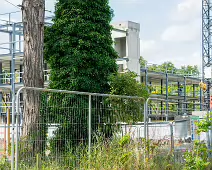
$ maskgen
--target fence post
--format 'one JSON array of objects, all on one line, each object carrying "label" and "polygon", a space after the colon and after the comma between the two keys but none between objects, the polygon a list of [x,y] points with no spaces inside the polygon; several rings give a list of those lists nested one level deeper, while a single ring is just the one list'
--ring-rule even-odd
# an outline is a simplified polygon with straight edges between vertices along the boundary
[{"label": "fence post", "polygon": [[144,137],[146,141],[146,134],[147,136],[146,132],[147,128],[146,125],[147,121],[146,123],[148,111],[147,110],[147,100],[144,105]]},{"label": "fence post", "polygon": [[[18,148],[19,150],[18,145],[18,140],[19,136],[18,132],[19,126],[19,121],[18,121],[20,113],[19,111],[20,107],[20,104],[19,99],[21,91],[26,87],[22,87],[17,91],[16,98],[16,102],[15,100],[16,106],[16,146],[15,151],[16,149],[15,156],[15,170],[18,170],[18,157],[19,153],[18,153],[19,151]],[[13,145],[15,145],[14,142]]]},{"label": "fence post", "polygon": [[174,150],[174,142],[173,129],[173,122],[171,122],[170,124],[169,122],[170,128],[170,133],[171,141],[170,152],[171,154]]},{"label": "fence post", "polygon": [[8,108],[7,111],[7,125],[8,129],[7,133],[7,137],[8,145],[7,143],[8,149],[7,153],[8,151],[8,156],[10,156],[11,147],[10,138],[10,108]]},{"label": "fence post", "polygon": [[148,123],[148,103],[151,98],[148,98],[145,103],[144,116],[144,136],[145,140],[144,151],[145,149],[144,154],[144,165],[146,165],[146,158],[149,158],[149,148],[148,150],[149,146],[149,138]]},{"label": "fence post", "polygon": [[15,170],[18,170],[18,157],[19,153],[17,152],[19,152],[18,148],[19,150],[18,146],[19,134],[19,120],[18,122],[19,116],[19,94],[17,95],[16,104],[16,110],[17,108],[16,113],[16,140],[15,144],[16,142],[15,153]]},{"label": "fence post", "polygon": [[88,150],[89,156],[90,158],[91,148],[91,129],[92,131],[91,126],[91,114],[92,110],[91,99],[91,95],[89,95],[89,108],[88,123]]},{"label": "fence post", "polygon": [[144,104],[144,165],[145,167],[146,159],[146,120],[147,108],[146,107],[147,103],[145,101]]},{"label": "fence post", "polygon": [[15,32],[16,26],[14,22],[12,25],[12,33],[10,34],[10,38],[11,38],[13,43],[11,45],[11,49],[10,47],[11,53],[11,61],[12,59],[11,68],[11,77],[12,93],[12,145],[11,149],[12,151],[11,156],[12,154],[11,163],[11,170],[14,170],[14,158],[15,150],[14,146],[15,142],[14,136],[15,128],[15,96],[16,98],[15,93],[15,59],[16,45],[15,41],[16,39]]},{"label": "fence post", "polygon": [[[7,143],[6,145],[7,141],[7,133],[6,135],[7,129],[7,122],[5,117],[4,129],[3,127],[4,131],[4,155],[6,155],[7,147]],[[8,155],[9,155],[9,154],[8,153]]]}]

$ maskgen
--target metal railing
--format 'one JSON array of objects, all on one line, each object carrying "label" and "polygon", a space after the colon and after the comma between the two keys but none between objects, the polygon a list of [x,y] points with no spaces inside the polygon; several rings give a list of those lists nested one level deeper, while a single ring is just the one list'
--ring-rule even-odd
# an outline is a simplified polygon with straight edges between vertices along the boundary
[{"label": "metal railing", "polygon": [[[3,73],[1,74],[0,75],[0,84],[6,85],[10,85],[12,81],[12,75],[14,74],[10,73]],[[14,75],[15,79],[15,83],[23,83],[23,72],[15,72],[15,77]],[[44,79],[45,81],[49,81],[50,71],[51,70],[44,70]]]}]

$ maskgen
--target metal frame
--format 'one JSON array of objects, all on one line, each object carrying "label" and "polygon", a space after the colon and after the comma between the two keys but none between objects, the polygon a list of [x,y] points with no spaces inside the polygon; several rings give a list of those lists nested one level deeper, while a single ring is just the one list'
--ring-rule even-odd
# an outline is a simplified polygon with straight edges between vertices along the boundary
[{"label": "metal frame", "polygon": [[[205,75],[206,68],[211,67],[212,63],[212,56],[211,52],[212,48],[212,40],[211,42],[212,34],[211,26],[212,22],[211,23],[212,15],[212,4],[211,0],[202,0],[202,82],[209,84],[210,84],[211,80],[206,78]],[[210,88],[207,88],[207,90],[205,94],[204,95],[204,102],[208,105],[206,106],[209,111],[210,107]]]},{"label": "metal frame", "polygon": [[[197,78],[182,76],[165,73],[158,72],[148,71],[148,68],[145,69],[141,69],[142,75],[141,79],[144,84],[145,82],[145,85],[150,86],[155,83],[154,80],[160,87],[160,94],[155,95],[151,95],[152,98],[156,98],[160,100],[161,98],[161,104],[165,103],[166,107],[167,108],[169,107],[168,101],[175,101],[175,103],[178,103],[178,107],[182,106],[182,110],[186,111],[188,107],[188,102],[186,101],[190,101],[195,104],[193,105],[199,105],[194,102],[199,102],[199,103],[201,110],[203,107],[203,103],[201,99],[201,91],[199,97],[197,97],[195,85],[196,87],[202,79]],[[178,91],[180,88],[180,84],[182,84],[184,90],[181,95],[179,92],[174,96],[169,95],[168,88],[169,84],[173,82],[178,84],[175,85],[178,86]],[[188,84],[192,85],[193,93],[192,91],[192,96],[189,96],[187,90],[186,92],[186,88]],[[166,111],[165,116],[167,122],[169,119],[168,110],[170,109],[166,109]]]}]

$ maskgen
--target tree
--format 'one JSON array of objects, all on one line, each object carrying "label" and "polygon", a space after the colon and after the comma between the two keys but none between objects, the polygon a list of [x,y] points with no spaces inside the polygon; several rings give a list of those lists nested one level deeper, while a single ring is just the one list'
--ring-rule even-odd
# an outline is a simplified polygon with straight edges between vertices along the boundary
[{"label": "tree", "polygon": [[117,67],[115,59],[119,57],[112,46],[111,32],[112,28],[110,24],[113,14],[108,2],[108,0],[98,0],[94,1],[84,0],[74,0],[70,1],[64,0],[60,0],[56,5],[55,17],[53,20],[53,25],[46,28],[45,37],[45,58],[51,68],[50,84],[50,88],[71,90],[93,92],[105,93],[109,92],[108,77],[113,73],[117,73]]},{"label": "tree", "polygon": [[[165,72],[173,74],[178,74],[186,76],[192,75],[190,76],[199,76],[200,73],[197,65],[191,66],[192,65],[182,66],[180,68],[176,68],[174,64],[172,62],[168,61],[169,62],[165,62],[159,65],[155,64],[153,64],[150,66],[148,66],[148,70],[151,71],[161,72]],[[145,60],[141,55],[140,60],[140,62],[141,68],[145,68],[145,66],[147,62],[147,60]]]},{"label": "tree", "polygon": [[146,68],[147,64],[147,62],[141,55],[139,60],[140,64],[141,69],[142,68]]},{"label": "tree", "polygon": [[151,71],[158,71],[158,65],[154,64],[150,66],[148,66],[148,70]]},{"label": "tree", "polygon": [[[51,69],[50,84],[50,88],[99,93],[109,93],[110,89],[109,83],[109,75],[117,73],[116,59],[118,56],[112,46],[113,43],[111,35],[112,28],[110,24],[113,14],[108,0],[98,0],[94,1],[86,0],[74,0],[70,1],[64,0],[59,0],[56,4],[55,16],[53,20],[53,25],[45,29],[45,58]],[[71,146],[76,145],[82,141],[76,140],[72,140],[77,138],[83,139],[83,141],[87,141],[88,137],[87,128],[87,117],[85,116],[88,112],[84,108],[88,106],[88,98],[84,97],[83,99],[76,95],[68,96],[60,95],[59,99],[65,100],[62,102],[53,101],[55,106],[54,110],[50,110],[51,117],[51,121],[61,125],[55,132],[55,138],[51,142],[52,149],[59,147],[61,151],[68,151],[67,148],[71,149]],[[99,108],[103,99],[99,98],[92,98],[92,107],[96,107],[92,111],[92,131],[94,132],[98,129],[96,121],[104,121],[99,112],[101,111]],[[68,103],[70,109],[66,109],[59,106]],[[70,123],[76,120],[76,124]],[[100,118],[95,118],[95,116],[99,116]]]},{"label": "tree", "polygon": [[181,66],[181,70],[180,68],[181,74],[188,75],[198,76],[200,73],[198,69],[198,66],[197,65],[191,66],[192,65],[189,65],[185,66]]},{"label": "tree", "polygon": [[146,100],[149,96],[148,91],[145,85],[140,83],[136,81],[136,77],[137,77],[136,73],[132,72],[128,71],[130,72],[123,73],[119,73],[116,75],[111,75],[110,78],[110,82],[111,90],[110,94],[115,95],[122,95],[131,96],[144,97]]},{"label": "tree", "polygon": [[[114,95],[137,96],[146,99],[149,97],[149,94],[146,86],[145,85],[138,82],[136,80],[137,75],[133,72],[129,72],[122,74],[120,73],[116,75],[112,75],[110,78],[111,94]],[[110,101],[112,106],[114,110],[119,110],[120,112],[120,119],[119,121],[127,122],[131,122],[142,121],[143,117],[142,113],[144,101],[143,99],[128,99],[114,98],[110,98]]]},{"label": "tree", "polygon": [[148,67],[148,70],[152,71],[165,72],[175,74],[176,72],[176,68],[172,62],[165,62],[160,65],[158,65],[154,64]]},{"label": "tree", "polygon": [[172,62],[166,62],[162,63],[160,66],[159,64],[159,69],[163,72],[171,73],[175,73],[176,72],[176,68]]},{"label": "tree", "polygon": [[[22,5],[23,21],[24,39],[24,55],[23,59],[24,71],[23,78],[24,86],[29,87],[37,87],[44,88],[43,60],[44,32],[44,18],[45,0],[23,0]],[[31,90],[26,90],[24,97],[24,115],[23,120],[24,118],[23,131],[23,138],[28,138],[33,136],[33,141],[42,141],[38,138],[41,136],[37,133],[41,130],[39,128],[40,106],[40,96],[38,92]],[[41,147],[39,143],[34,143],[32,147],[34,153],[39,152]]]}]

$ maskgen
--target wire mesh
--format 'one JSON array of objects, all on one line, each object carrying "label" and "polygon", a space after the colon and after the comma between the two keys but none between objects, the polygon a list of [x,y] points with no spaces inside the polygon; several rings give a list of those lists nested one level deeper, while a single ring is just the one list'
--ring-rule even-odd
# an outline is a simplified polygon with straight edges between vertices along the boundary
[{"label": "wire mesh", "polygon": [[[183,162],[180,158],[178,150],[182,151],[183,147],[182,143],[186,141],[189,134],[189,125],[181,122],[170,124],[170,122],[156,122],[152,119],[148,124],[148,140],[144,140],[145,134],[144,112],[147,111],[150,118],[152,103],[151,101],[148,106],[149,110],[144,110],[144,99],[130,96],[116,96],[101,94],[44,89],[32,88],[23,88],[22,92],[19,96],[16,104],[18,107],[18,117],[17,115],[18,133],[16,146],[16,161],[21,169],[26,169],[33,168],[42,164],[52,164],[56,166],[61,166],[67,169],[72,169],[81,168],[83,159],[91,159],[84,155],[92,155],[91,160],[95,162],[95,153],[100,151],[107,152],[103,147],[110,148],[109,146],[114,139],[129,135],[133,148],[136,144],[137,150],[135,153],[143,154],[148,153],[148,158],[153,158],[157,157],[159,153],[163,157],[169,155],[170,151],[174,151],[175,159],[179,162]],[[163,110],[165,114],[170,113],[170,106],[168,111],[163,104]],[[85,166],[90,166],[91,162],[87,161]],[[31,96],[30,98],[26,96],[26,93]],[[170,102],[167,104],[171,105],[174,104]],[[158,148],[156,153],[154,148]],[[158,116],[162,115],[159,112]],[[181,131],[188,133],[181,133]]]},{"label": "wire mesh", "polygon": [[[142,122],[143,118],[144,108],[143,109],[144,102],[142,98],[135,97],[115,96],[99,94],[94,94],[75,92],[63,92],[55,90],[54,91],[42,89],[23,89],[23,91],[25,104],[23,105],[23,109],[19,108],[20,114],[18,121],[20,125],[19,133],[18,152],[19,157],[18,158],[19,165],[23,170],[36,165],[38,156],[43,162],[53,162],[59,165],[64,165],[68,168],[74,168],[79,167],[79,163],[80,155],[78,151],[83,148],[88,148],[88,146],[96,145],[101,140],[108,141],[117,136],[122,136],[130,132],[125,130],[127,126],[131,126],[138,122]],[[135,138],[143,137],[143,134],[138,134]],[[31,95],[31,99],[26,97],[26,93]]]}]

